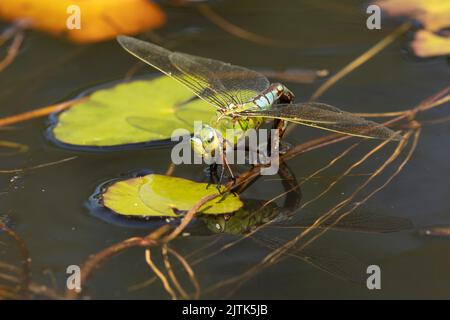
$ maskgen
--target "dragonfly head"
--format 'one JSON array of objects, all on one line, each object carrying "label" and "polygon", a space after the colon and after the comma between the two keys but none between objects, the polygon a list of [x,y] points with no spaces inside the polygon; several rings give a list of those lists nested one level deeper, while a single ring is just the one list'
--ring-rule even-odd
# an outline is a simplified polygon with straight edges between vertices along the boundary
[{"label": "dragonfly head", "polygon": [[215,129],[208,125],[203,124],[200,130],[194,133],[194,135],[191,139],[191,145],[194,151],[197,155],[202,156],[206,159],[210,159],[215,156],[216,151],[218,151],[221,146],[221,142],[218,133]]}]

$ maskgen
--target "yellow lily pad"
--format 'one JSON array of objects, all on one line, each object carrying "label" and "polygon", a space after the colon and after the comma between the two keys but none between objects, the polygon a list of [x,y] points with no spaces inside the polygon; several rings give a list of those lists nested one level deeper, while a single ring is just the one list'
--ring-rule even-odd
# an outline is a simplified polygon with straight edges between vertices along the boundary
[{"label": "yellow lily pad", "polygon": [[207,122],[215,115],[215,108],[200,99],[192,99],[192,93],[187,89],[169,77],[162,76],[148,80],[137,80],[119,84],[107,89],[101,89],[92,93],[87,101],[79,103],[58,115],[57,122],[51,129],[52,136],[57,142],[73,146],[88,147],[108,147],[165,140],[170,139],[172,132],[176,129],[185,129],[192,133],[195,120]]},{"label": "yellow lily pad", "polygon": [[[201,199],[205,196],[219,193],[214,185],[208,188],[206,183],[199,183],[185,179],[155,174],[150,174],[145,176],[130,179],[117,182],[109,186],[102,195],[102,200],[104,206],[121,215],[146,217],[150,216],[167,217],[177,217],[179,211],[187,211]],[[224,194],[204,205],[199,211],[199,213],[206,214],[221,214],[233,212],[238,210],[244,205],[237,195],[230,194]]]}]

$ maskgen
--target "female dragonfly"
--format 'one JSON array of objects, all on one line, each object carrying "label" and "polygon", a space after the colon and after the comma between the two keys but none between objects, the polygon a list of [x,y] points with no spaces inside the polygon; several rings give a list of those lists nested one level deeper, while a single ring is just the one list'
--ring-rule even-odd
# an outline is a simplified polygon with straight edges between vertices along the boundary
[{"label": "female dragonfly", "polygon": [[[139,59],[179,82],[191,90],[196,96],[212,105],[218,110],[219,120],[223,118],[232,119],[228,123],[234,129],[239,128],[245,136],[246,129],[253,128],[257,129],[265,119],[285,121],[359,137],[382,139],[400,140],[401,136],[389,129],[379,124],[356,116],[332,106],[317,102],[293,103],[294,95],[287,87],[279,83],[271,84],[265,76],[257,72],[241,67],[215,60],[177,52],[172,52],[159,46],[127,36],[118,36],[118,41],[124,49]],[[219,142],[218,136],[223,128],[213,127],[204,124],[201,131],[191,139],[194,151],[203,156],[210,154],[211,150],[216,149]],[[143,125],[141,121],[136,127],[151,126],[151,122]]]}]

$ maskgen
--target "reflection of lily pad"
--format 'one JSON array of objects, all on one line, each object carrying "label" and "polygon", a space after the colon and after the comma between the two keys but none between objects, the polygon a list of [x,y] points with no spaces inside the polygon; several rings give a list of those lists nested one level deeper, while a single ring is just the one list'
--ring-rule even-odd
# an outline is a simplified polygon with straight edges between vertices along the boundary
[{"label": "reflection of lily pad", "polygon": [[[102,196],[104,206],[114,211],[119,214],[129,216],[155,216],[176,217],[178,211],[185,211],[189,209],[203,197],[218,192],[214,186],[207,188],[207,183],[198,183],[185,179],[154,174],[150,174],[145,176],[130,179],[117,182],[109,186]],[[200,213],[205,214],[222,214],[236,211],[241,208],[243,204],[238,197],[232,194],[226,194],[211,201],[201,208]]]},{"label": "reflection of lily pad", "polygon": [[[68,110],[63,112],[58,116],[58,120],[52,129],[52,134],[57,141],[66,144],[84,147],[108,147],[170,139],[172,132],[176,129],[186,129],[192,133],[194,120],[208,122],[215,114],[214,108],[199,99],[189,100],[192,96],[191,92],[183,86],[168,77],[164,76],[148,80],[137,80],[116,85],[110,88],[99,90],[90,95],[89,100],[75,105]],[[131,123],[138,120],[145,123],[146,131]]]},{"label": "reflection of lily pad", "polygon": [[245,234],[260,226],[265,224],[277,218],[280,214],[280,208],[273,203],[266,203],[266,201],[256,200],[245,200],[245,206],[231,215],[227,215],[205,216],[201,217],[208,229],[214,233],[223,233],[235,235]]}]

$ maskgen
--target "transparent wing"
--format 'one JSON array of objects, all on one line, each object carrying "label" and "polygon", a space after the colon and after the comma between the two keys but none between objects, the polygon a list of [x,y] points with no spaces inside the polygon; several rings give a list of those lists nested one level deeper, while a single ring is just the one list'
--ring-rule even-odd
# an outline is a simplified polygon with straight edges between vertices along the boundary
[{"label": "transparent wing", "polygon": [[[389,216],[367,212],[359,212],[357,213],[351,214],[341,219],[337,217],[334,219],[328,219],[321,224],[320,228],[323,228],[355,232],[380,233],[386,233],[395,232],[413,229],[414,226],[410,220],[406,218]],[[284,222],[274,223],[267,225],[271,228],[292,229],[301,229],[311,227],[319,217],[317,215],[304,214],[293,223]]]},{"label": "transparent wing", "polygon": [[153,44],[127,36],[119,36],[117,39],[123,48],[136,57],[167,75],[179,81],[191,90],[200,98],[212,104],[219,109],[226,109],[230,103],[243,103],[250,100],[261,92],[269,87],[270,83],[266,77],[256,72],[241,67],[235,66],[219,61],[190,55],[181,53],[173,52]]},{"label": "transparent wing", "polygon": [[[308,263],[313,266],[335,277],[345,280],[357,283],[363,283],[366,276],[366,270],[367,266],[351,254],[331,248],[319,246],[313,243],[300,250],[295,246],[292,247],[284,254],[290,257],[296,258]],[[252,239],[259,243],[261,245],[270,249],[274,250],[284,245],[288,241],[258,234],[256,235],[252,235]]]},{"label": "transparent wing", "polygon": [[221,100],[226,102],[227,106],[231,103],[239,104],[250,101],[260,93],[268,88],[270,83],[264,75],[248,69],[219,61],[190,55],[181,53],[174,53],[169,57],[173,64],[184,74],[193,77],[206,85],[213,91],[215,96]]},{"label": "transparent wing", "polygon": [[335,107],[326,104],[311,102],[313,103],[286,104],[273,106],[272,108],[265,110],[251,110],[240,113],[241,115],[285,120],[290,122],[318,128],[339,133],[367,138],[373,138],[386,140],[391,139],[396,141],[401,140],[401,136],[383,125],[355,116],[350,113],[341,110]]}]

